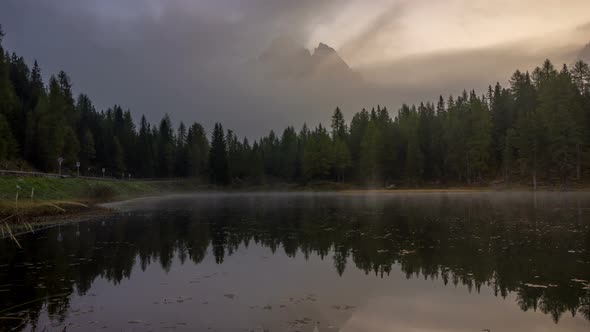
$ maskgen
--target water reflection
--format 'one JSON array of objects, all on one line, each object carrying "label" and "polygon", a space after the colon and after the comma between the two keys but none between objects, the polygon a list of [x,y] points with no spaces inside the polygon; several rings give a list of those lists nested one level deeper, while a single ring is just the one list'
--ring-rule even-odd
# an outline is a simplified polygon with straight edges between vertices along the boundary
[{"label": "water reflection", "polygon": [[[390,274],[402,272],[406,279],[432,279],[444,285],[464,286],[469,292],[479,293],[483,287],[490,288],[497,297],[514,299],[522,311],[534,310],[549,315],[557,324],[566,312],[590,320],[590,225],[588,219],[590,196],[583,194],[546,194],[535,197],[531,194],[444,194],[386,195],[259,194],[207,195],[203,194],[132,202],[121,207],[129,211],[104,220],[54,228],[31,235],[21,241],[25,249],[18,249],[9,241],[0,241],[0,310],[35,300],[41,300],[0,313],[4,316],[25,319],[33,329],[43,309],[58,322],[65,322],[71,313],[70,299],[73,295],[86,297],[96,279],[104,279],[115,285],[132,278],[133,267],[139,265],[144,272],[155,263],[167,274],[176,260],[181,264],[201,264],[210,254],[219,265],[240,250],[260,246],[293,258],[318,257],[334,266],[333,278],[338,278],[352,269],[387,279]],[[0,328],[20,326],[21,320],[0,320]]]}]

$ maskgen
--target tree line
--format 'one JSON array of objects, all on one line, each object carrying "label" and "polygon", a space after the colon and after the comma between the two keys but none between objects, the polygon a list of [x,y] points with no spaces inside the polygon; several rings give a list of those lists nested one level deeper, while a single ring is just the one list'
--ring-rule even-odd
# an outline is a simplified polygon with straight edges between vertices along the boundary
[{"label": "tree line", "polygon": [[516,71],[505,88],[498,83],[482,95],[466,90],[457,97],[440,98],[436,103],[429,102],[403,106],[392,114],[384,107],[357,112],[348,124],[339,108],[334,111],[329,128],[320,124],[313,128],[304,125],[298,131],[291,125],[278,134],[273,131],[250,144],[247,138],[241,139],[231,130],[226,131],[220,123],[215,124],[210,141],[202,125],[181,123],[175,128],[167,114],[157,125],[150,124],[143,116],[137,125],[129,112],[117,105],[98,112],[87,95],[73,96],[71,78],[63,71],[50,77],[47,86],[43,81],[40,68],[35,60],[31,70],[22,57],[3,51],[0,33],[0,161],[15,160],[24,161],[36,169],[44,171],[57,171],[59,157],[64,157],[63,167],[72,171],[80,161],[82,174],[98,175],[103,167],[109,175],[120,177],[132,173],[134,177],[199,177],[220,185],[239,183],[334,181],[376,186],[436,184],[479,183],[498,181],[509,183],[526,183],[536,187],[539,181],[566,187],[570,181],[582,181],[590,158],[588,151],[590,140],[590,68],[582,61],[558,69],[548,60],[531,72]]}]

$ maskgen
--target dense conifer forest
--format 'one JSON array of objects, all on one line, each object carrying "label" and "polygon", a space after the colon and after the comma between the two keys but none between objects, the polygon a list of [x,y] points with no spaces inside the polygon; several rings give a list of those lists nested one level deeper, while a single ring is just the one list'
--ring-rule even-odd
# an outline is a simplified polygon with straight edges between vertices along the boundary
[{"label": "dense conifer forest", "polygon": [[531,72],[516,71],[505,88],[497,83],[482,94],[466,90],[462,94],[416,105],[403,105],[394,113],[381,106],[356,113],[348,124],[339,108],[333,112],[330,128],[322,125],[311,128],[306,125],[299,129],[289,127],[253,141],[238,138],[237,134],[217,123],[210,136],[199,123],[174,125],[167,114],[157,125],[150,124],[143,116],[137,124],[129,112],[117,105],[102,111],[97,111],[87,95],[73,96],[71,78],[63,71],[51,76],[46,84],[36,60],[31,68],[16,54],[10,54],[2,48],[0,35],[0,162],[7,167],[25,167],[53,173],[58,169],[57,159],[63,157],[63,171],[74,173],[76,163],[80,162],[82,175],[99,175],[104,167],[108,176],[141,178],[168,177],[198,177],[219,185],[238,184],[258,184],[272,181],[290,182],[331,181],[377,186],[399,185],[484,184],[495,182],[536,186],[540,183],[565,187],[572,182],[583,182],[588,175],[590,132],[590,68],[582,61],[557,67],[548,60]]}]

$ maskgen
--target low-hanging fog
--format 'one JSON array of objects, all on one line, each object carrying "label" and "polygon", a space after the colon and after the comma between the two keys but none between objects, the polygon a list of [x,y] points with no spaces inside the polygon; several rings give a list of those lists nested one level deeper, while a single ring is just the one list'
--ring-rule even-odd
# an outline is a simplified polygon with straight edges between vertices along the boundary
[{"label": "low-hanging fog", "polygon": [[327,121],[336,105],[348,116],[364,107],[370,108],[379,104],[395,111],[401,104],[435,100],[439,95],[458,94],[464,89],[475,89],[482,93],[488,84],[505,83],[515,68],[530,70],[548,57],[558,64],[569,63],[582,56],[584,47],[590,40],[590,3],[586,0],[525,0],[517,2],[505,0],[475,1],[461,0],[433,1],[380,0],[372,1],[334,0],[251,0],[247,1],[233,0],[101,0],[4,0],[0,5],[0,23],[6,33],[4,47],[23,56],[30,64],[35,58],[39,61],[45,78],[62,69],[72,77],[75,91],[88,94],[99,110],[117,104],[130,109],[137,119],[143,114],[153,123],[168,112],[174,121],[199,122],[210,129],[217,120],[240,134],[255,138],[273,129]]}]

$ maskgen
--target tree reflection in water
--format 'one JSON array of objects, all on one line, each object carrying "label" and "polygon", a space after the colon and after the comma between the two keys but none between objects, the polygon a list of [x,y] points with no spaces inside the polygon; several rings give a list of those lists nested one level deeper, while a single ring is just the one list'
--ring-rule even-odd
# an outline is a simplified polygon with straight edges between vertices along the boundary
[{"label": "tree reflection in water", "polygon": [[[138,260],[143,271],[154,262],[168,272],[175,257],[183,263],[200,264],[209,253],[222,265],[225,257],[253,242],[271,249],[273,253],[282,249],[289,257],[317,255],[333,262],[336,274],[342,275],[351,267],[385,278],[397,264],[408,278],[417,277],[440,280],[443,284],[465,285],[470,292],[477,291],[484,285],[492,288],[497,296],[505,297],[512,292],[517,294],[518,305],[523,311],[536,310],[550,315],[556,323],[564,313],[579,314],[590,320],[590,224],[588,217],[590,197],[584,194],[558,195],[507,194],[335,195],[300,195],[296,194],[242,195],[200,195],[153,202],[149,207],[133,212],[120,214],[101,221],[53,228],[22,238],[23,249],[18,249],[9,241],[0,241],[0,289],[3,309],[38,299],[42,300],[0,314],[25,319],[34,325],[43,309],[61,322],[67,318],[70,294],[86,295],[96,277],[104,278],[115,284],[130,276],[133,267]],[[18,320],[1,320],[0,328],[19,326]],[[50,297],[64,292],[66,296]]]}]

